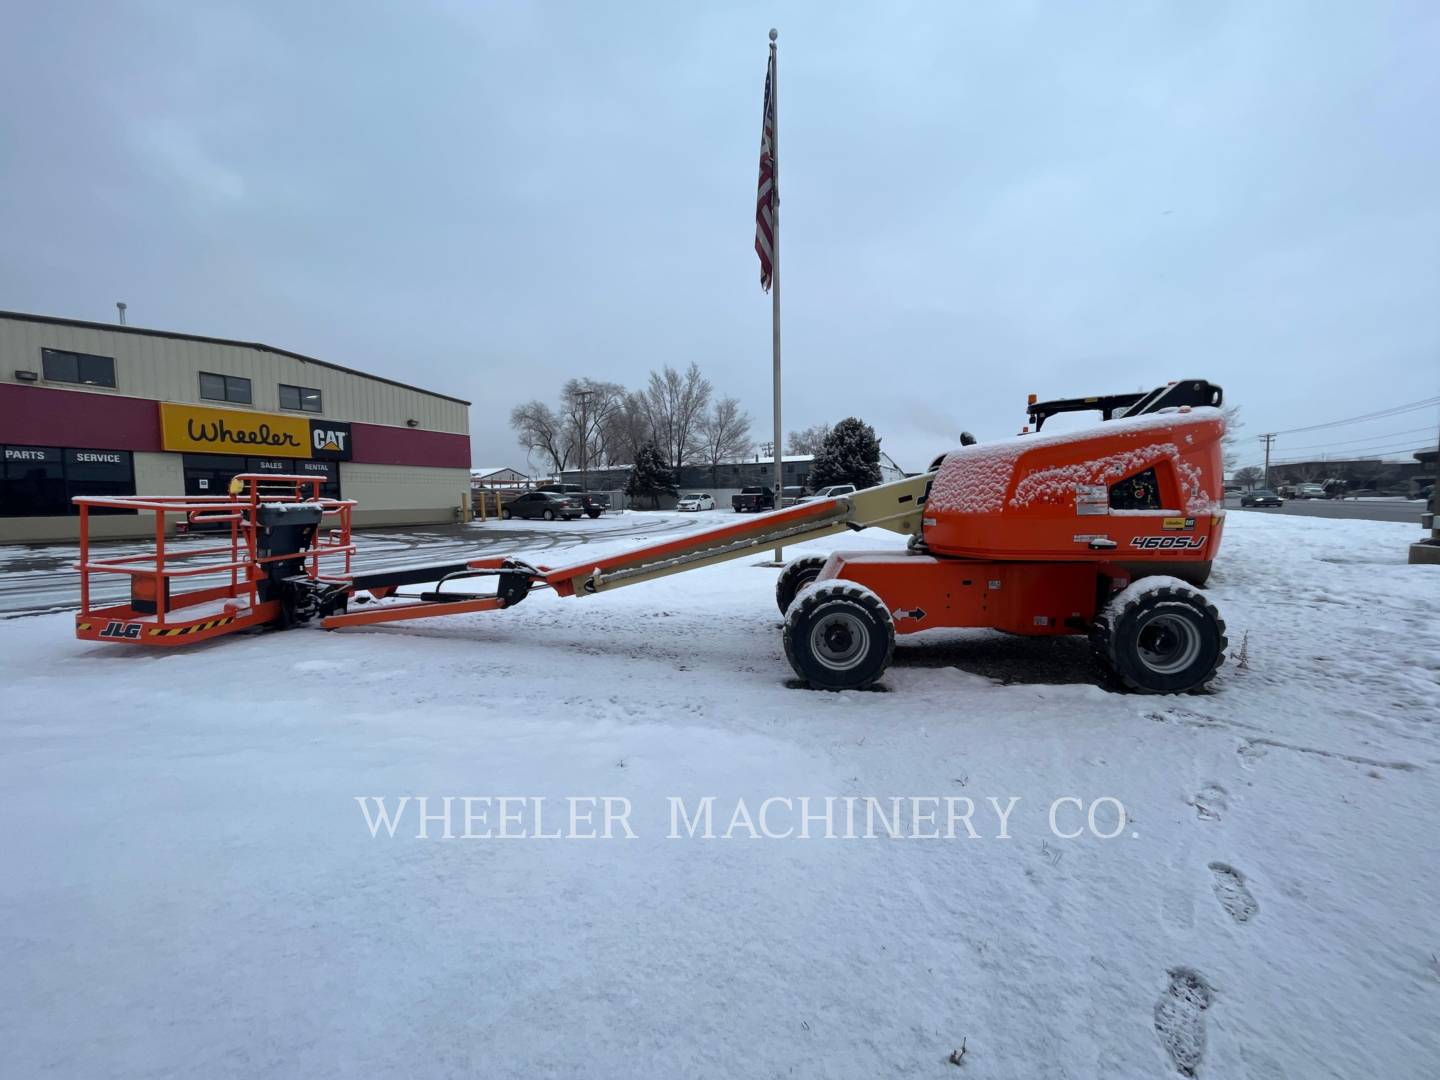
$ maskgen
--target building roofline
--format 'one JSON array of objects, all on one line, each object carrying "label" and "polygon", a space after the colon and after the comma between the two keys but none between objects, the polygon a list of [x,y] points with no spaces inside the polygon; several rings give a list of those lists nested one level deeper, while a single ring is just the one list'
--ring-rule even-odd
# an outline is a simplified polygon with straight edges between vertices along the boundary
[{"label": "building roofline", "polygon": [[469,401],[363,371],[261,343],[219,338],[202,335],[50,316],[0,310],[0,318],[37,323],[113,332],[247,348],[283,356],[434,397],[469,406]]}]

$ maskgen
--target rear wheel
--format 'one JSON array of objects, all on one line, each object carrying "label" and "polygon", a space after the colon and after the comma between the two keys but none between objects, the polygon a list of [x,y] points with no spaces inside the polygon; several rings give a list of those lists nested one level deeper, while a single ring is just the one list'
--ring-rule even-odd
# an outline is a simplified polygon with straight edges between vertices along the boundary
[{"label": "rear wheel", "polygon": [[894,654],[894,626],[890,615],[875,593],[852,582],[836,581],[820,584],[799,597],[787,614],[783,638],[786,655],[796,673],[813,688],[836,691],[868,688],[882,676]]},{"label": "rear wheel", "polygon": [[803,556],[790,561],[781,572],[776,584],[776,602],[781,614],[785,614],[801,589],[816,578],[828,559],[824,556]]},{"label": "rear wheel", "polygon": [[592,519],[598,518],[602,512],[599,510],[591,510],[587,512],[587,516]]},{"label": "rear wheel", "polygon": [[1124,687],[1150,693],[1180,693],[1203,688],[1223,662],[1228,643],[1224,623],[1214,605],[1201,594],[1176,578],[1149,578],[1138,591],[1133,586],[1115,597],[1094,623],[1090,636],[1097,658]]},{"label": "rear wheel", "polygon": [[555,515],[554,510],[546,509],[543,514],[543,518],[547,521],[555,521]]}]

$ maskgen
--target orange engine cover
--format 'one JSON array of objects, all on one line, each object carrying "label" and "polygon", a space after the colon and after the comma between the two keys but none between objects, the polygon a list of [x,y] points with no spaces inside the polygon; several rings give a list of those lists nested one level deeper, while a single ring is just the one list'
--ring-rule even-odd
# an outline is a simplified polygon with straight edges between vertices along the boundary
[{"label": "orange engine cover", "polygon": [[1219,409],[1205,407],[1112,420],[1075,433],[1024,435],[1000,442],[961,447],[944,458],[925,505],[924,541],[936,554],[985,559],[1103,561],[1155,572],[1191,564],[1202,579],[1218,547],[1224,518],[1221,440],[1225,425]]}]

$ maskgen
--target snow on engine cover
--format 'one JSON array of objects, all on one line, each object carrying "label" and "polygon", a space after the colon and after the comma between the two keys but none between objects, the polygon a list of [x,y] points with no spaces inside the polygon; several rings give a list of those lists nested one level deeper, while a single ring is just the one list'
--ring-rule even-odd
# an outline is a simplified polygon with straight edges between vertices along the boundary
[{"label": "snow on engine cover", "polygon": [[1074,433],[1022,435],[1005,441],[965,446],[945,456],[926,502],[923,539],[930,550],[943,555],[1012,560],[1103,561],[1153,574],[1163,562],[1169,573],[1202,584],[1219,545],[1224,520],[1221,441],[1225,423],[1218,408],[1199,407],[1118,419]]}]

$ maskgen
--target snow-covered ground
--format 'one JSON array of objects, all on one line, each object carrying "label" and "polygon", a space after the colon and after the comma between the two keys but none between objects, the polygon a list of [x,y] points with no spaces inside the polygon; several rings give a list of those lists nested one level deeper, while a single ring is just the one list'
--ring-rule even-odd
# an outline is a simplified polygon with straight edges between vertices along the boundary
[{"label": "snow-covered ground", "polygon": [[[1413,525],[1232,514],[1211,591],[1229,624],[1232,655],[1209,694],[1172,698],[1110,695],[1090,683],[1084,644],[946,631],[902,644],[881,692],[832,695],[794,688],[780,646],[772,570],[737,562],[578,602],[539,593],[513,611],[329,634],[306,628],[157,653],[76,643],[64,614],[0,623],[0,869],[0,1077],[492,1076],[497,1077],[1167,1077],[1184,1065],[1202,1077],[1433,1077],[1440,1073],[1440,618],[1440,574],[1404,563]],[[610,839],[499,839],[500,830],[566,831],[565,797],[630,800]],[[372,833],[356,796],[454,801],[450,840],[408,803],[394,837]],[[817,815],[834,795],[833,838],[756,839],[735,816],[770,799],[769,831],[798,830],[801,796]],[[691,813],[712,794],[714,839],[670,837],[672,795]],[[464,840],[461,796],[491,797],[487,817]],[[902,798],[896,839],[879,819],[866,839],[865,797],[888,817]],[[868,532],[833,542],[850,548],[899,542]],[[538,830],[532,803],[498,805],[496,796],[545,797]]]}]

